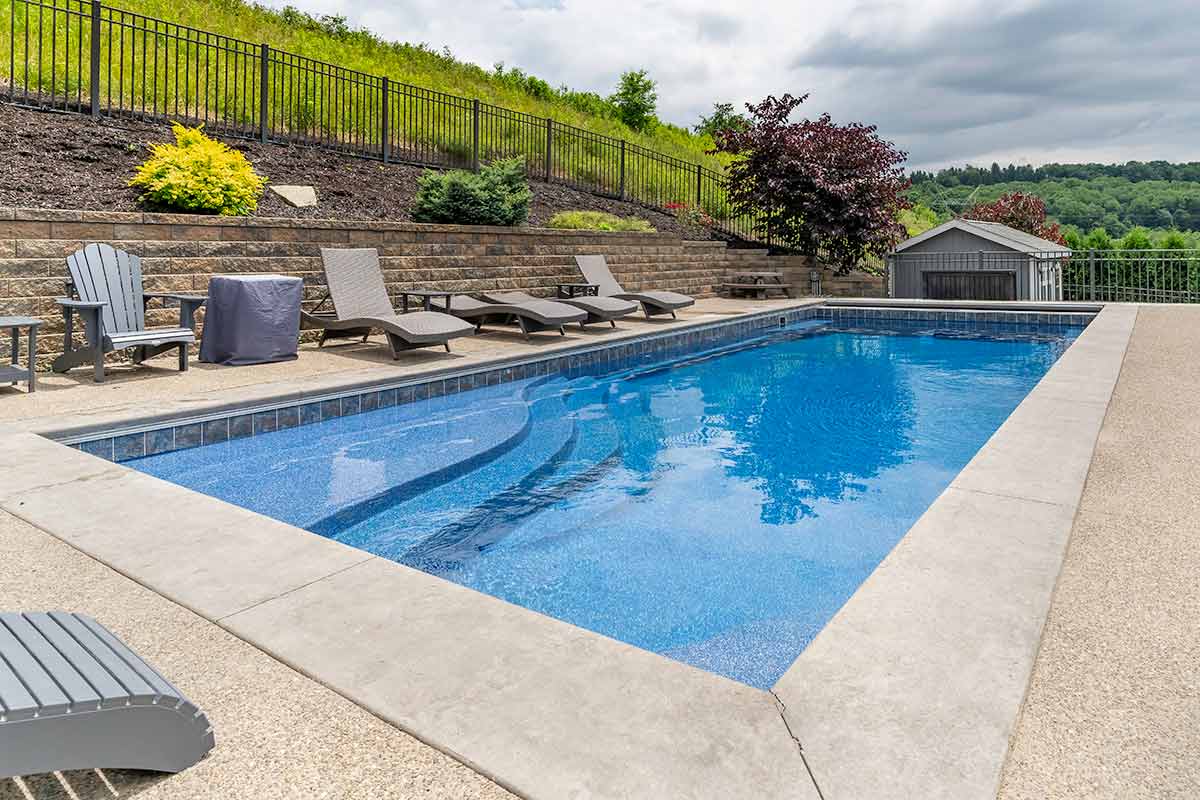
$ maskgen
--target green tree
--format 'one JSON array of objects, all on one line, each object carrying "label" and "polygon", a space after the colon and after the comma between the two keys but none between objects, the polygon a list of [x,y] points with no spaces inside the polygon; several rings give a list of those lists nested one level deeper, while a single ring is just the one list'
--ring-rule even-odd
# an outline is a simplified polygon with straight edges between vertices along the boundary
[{"label": "green tree", "polygon": [[700,120],[692,130],[698,135],[708,135],[715,138],[718,133],[727,130],[744,130],[748,124],[748,120],[742,115],[735,112],[733,103],[714,103],[712,115],[701,115]]},{"label": "green tree", "polygon": [[644,132],[653,128],[657,122],[655,115],[657,101],[656,84],[648,75],[646,69],[628,71],[622,74],[617,90],[610,98],[610,102],[615,106],[622,122],[635,131]]},{"label": "green tree", "polygon": [[1103,227],[1099,227],[1092,229],[1084,240],[1083,245],[1085,249],[1107,251],[1114,250],[1116,246],[1111,237]]},{"label": "green tree", "polygon": [[898,215],[898,220],[905,228],[907,236],[914,237],[938,225],[941,221],[936,213],[925,204],[917,204],[910,208],[901,210]]},{"label": "green tree", "polygon": [[1189,245],[1187,238],[1178,230],[1169,230],[1158,244],[1158,248],[1176,250],[1188,249]]},{"label": "green tree", "polygon": [[1081,250],[1086,249],[1085,238],[1079,229],[1073,226],[1067,226],[1063,231],[1063,238],[1066,245],[1073,250]]},{"label": "green tree", "polygon": [[1145,228],[1138,227],[1129,231],[1119,242],[1119,248],[1122,250],[1145,250],[1152,249],[1153,245],[1148,232]]}]

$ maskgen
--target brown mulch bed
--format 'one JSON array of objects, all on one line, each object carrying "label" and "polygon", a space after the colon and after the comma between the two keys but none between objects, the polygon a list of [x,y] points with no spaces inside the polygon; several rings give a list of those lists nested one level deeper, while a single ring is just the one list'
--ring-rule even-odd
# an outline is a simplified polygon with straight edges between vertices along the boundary
[{"label": "brown mulch bed", "polygon": [[[6,145],[0,164],[0,206],[129,211],[144,210],[138,203],[138,192],[126,185],[136,166],[147,158],[150,144],[172,140],[170,129],[164,124],[111,118],[95,121],[84,115],[36,111],[0,103],[0,141]],[[255,216],[269,217],[361,219],[407,221],[421,168],[399,164],[388,164],[309,148],[227,139],[229,145],[243,152],[259,172],[277,184],[315,185],[320,203],[315,208],[295,209],[271,192],[265,192]],[[634,215],[647,219],[660,231],[697,239],[695,230],[681,226],[673,216],[636,205],[585,193],[562,185],[530,181],[533,197],[529,219],[530,226],[542,226],[557,212],[567,210],[600,210],[623,216]]]}]

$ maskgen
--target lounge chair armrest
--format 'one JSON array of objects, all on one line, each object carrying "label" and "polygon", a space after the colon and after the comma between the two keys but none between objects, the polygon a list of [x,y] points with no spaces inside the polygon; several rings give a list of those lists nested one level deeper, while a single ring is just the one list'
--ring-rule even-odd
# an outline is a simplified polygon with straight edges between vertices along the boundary
[{"label": "lounge chair armrest", "polygon": [[93,310],[102,308],[107,304],[99,301],[90,301],[76,300],[68,298],[56,298],[56,301],[61,307],[66,308],[82,310]]}]

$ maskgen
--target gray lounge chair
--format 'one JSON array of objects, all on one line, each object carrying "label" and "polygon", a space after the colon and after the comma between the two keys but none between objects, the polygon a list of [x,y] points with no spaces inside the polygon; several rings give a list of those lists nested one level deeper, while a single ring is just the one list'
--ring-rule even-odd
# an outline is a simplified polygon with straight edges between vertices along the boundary
[{"label": "gray lounge chair", "polygon": [[450,314],[473,323],[478,331],[486,323],[510,324],[515,321],[527,340],[530,333],[546,330],[556,330],[565,336],[565,325],[574,322],[585,324],[587,317],[586,312],[559,302],[535,299],[531,302],[507,303],[484,301],[465,295],[453,295],[449,300],[449,307],[439,303],[434,306],[444,309]]},{"label": "gray lounge chair", "polygon": [[[104,354],[113,350],[135,348],[133,360],[137,363],[171,349],[178,348],[179,371],[186,371],[188,366],[188,347],[195,342],[195,312],[205,303],[206,297],[186,294],[144,292],[140,258],[105,244],[91,244],[67,257],[69,297],[56,300],[65,316],[64,352],[52,364],[52,371],[63,372],[89,362],[94,364],[94,379],[98,383],[104,380]],[[177,301],[180,305],[179,327],[145,329],[145,309],[152,299]],[[87,347],[76,349],[73,345],[74,316],[77,312],[83,318]]]},{"label": "gray lounge chair", "polygon": [[[452,316],[435,312],[396,313],[386,289],[379,263],[377,250],[372,248],[350,249],[321,249],[329,295],[312,312],[301,311],[301,320],[306,329],[322,330],[319,346],[323,346],[329,339],[361,338],[364,342],[373,330],[381,330],[386,336],[394,359],[404,350],[441,345],[449,352],[451,339],[474,334],[476,328]],[[333,314],[321,313],[319,309],[328,299],[333,302]]]},{"label": "gray lounge chair", "polygon": [[[616,320],[636,312],[638,308],[637,303],[612,297],[581,296],[570,298],[558,298],[554,302],[571,306],[587,313],[587,318],[581,325],[598,322],[608,322],[615,328]],[[501,303],[524,304],[539,301],[536,297],[520,291],[489,291],[481,293],[485,300]]]},{"label": "gray lounge chair", "polygon": [[608,267],[604,255],[576,255],[576,261],[586,281],[597,286],[599,296],[630,300],[641,304],[646,317],[668,313],[674,318],[677,310],[693,305],[695,301],[691,296],[669,291],[626,292],[615,279]]},{"label": "gray lounge chair", "polygon": [[205,715],[159,673],[94,619],[77,613],[0,613],[0,779],[56,771],[100,769],[134,769],[176,773],[198,762],[214,747],[213,733]]}]

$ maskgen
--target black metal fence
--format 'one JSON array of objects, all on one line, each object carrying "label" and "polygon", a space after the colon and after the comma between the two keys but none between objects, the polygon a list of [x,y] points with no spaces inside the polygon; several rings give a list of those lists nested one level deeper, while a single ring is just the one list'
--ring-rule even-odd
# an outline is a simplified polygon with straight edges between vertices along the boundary
[{"label": "black metal fence", "polygon": [[721,172],[577,127],[474,100],[398,82],[253,43],[117,9],[92,0],[6,0],[10,10],[7,54],[0,49],[0,62],[8,67],[0,99],[24,106],[151,121],[180,120],[219,135],[318,147],[356,156],[444,168],[473,168],[499,158],[524,157],[531,177],[562,183],[582,190],[661,209],[672,203],[700,207],[714,220],[715,228],[738,238],[755,240],[754,217],[731,214]]},{"label": "black metal fence", "polygon": [[1077,251],[1062,263],[1064,299],[1119,302],[1170,303],[1200,303],[1200,250],[1151,249],[1147,250],[1105,250]]}]

